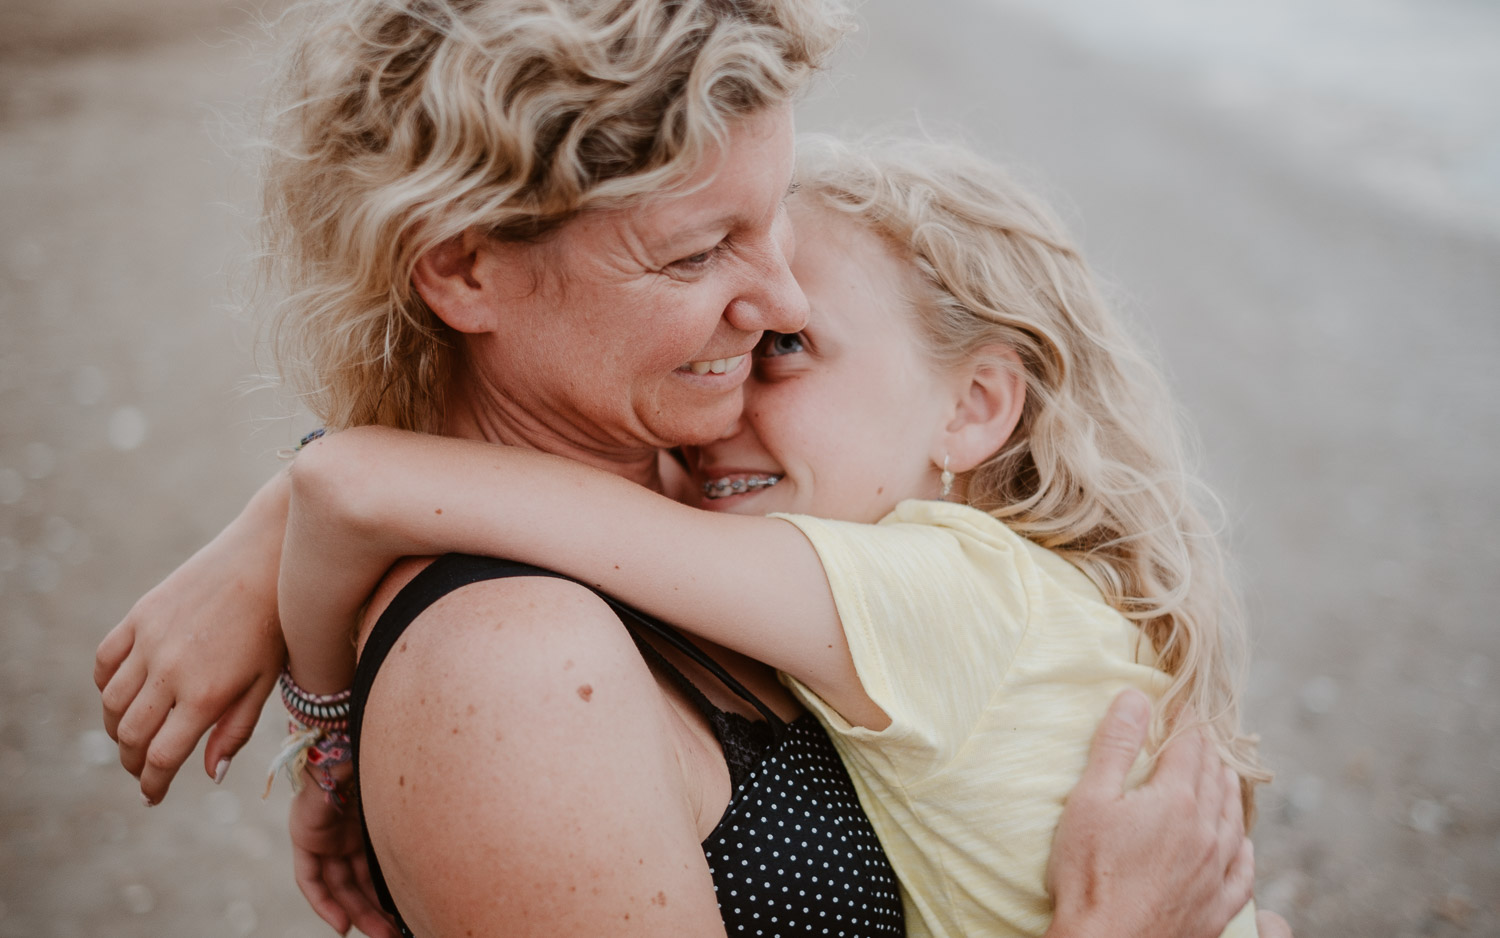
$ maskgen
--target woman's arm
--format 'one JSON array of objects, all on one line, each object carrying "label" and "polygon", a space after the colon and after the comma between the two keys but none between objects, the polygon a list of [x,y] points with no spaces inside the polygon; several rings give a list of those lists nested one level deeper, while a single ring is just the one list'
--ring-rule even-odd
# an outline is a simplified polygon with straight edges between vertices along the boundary
[{"label": "woman's arm", "polygon": [[97,649],[94,677],[101,693],[106,731],[119,743],[122,765],[138,778],[148,805],[163,799],[175,774],[206,730],[213,727],[204,751],[207,775],[221,781],[231,759],[249,738],[286,655],[277,618],[276,583],[290,488],[284,471],[262,487],[239,516],[214,539],[137,602],[122,622],[106,636]]},{"label": "woman's arm", "polygon": [[352,659],[343,636],[362,602],[392,561],[404,555],[459,551],[517,559],[573,576],[701,636],[796,676],[857,724],[884,726],[887,721],[860,688],[827,581],[814,549],[794,526],[776,519],[715,514],[683,506],[618,477],[563,459],[523,449],[364,427],[331,436],[304,449],[292,471],[292,497],[280,584],[282,621],[297,682],[317,693],[349,685]]}]

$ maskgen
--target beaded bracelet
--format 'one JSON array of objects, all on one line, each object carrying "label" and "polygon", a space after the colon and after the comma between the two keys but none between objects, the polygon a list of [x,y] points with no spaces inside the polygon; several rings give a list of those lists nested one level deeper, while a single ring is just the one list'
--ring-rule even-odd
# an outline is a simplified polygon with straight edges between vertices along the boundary
[{"label": "beaded bracelet", "polygon": [[279,680],[282,700],[288,711],[303,724],[328,730],[346,730],[351,709],[352,688],[334,694],[318,695],[305,691],[292,678],[289,668],[284,667]]}]

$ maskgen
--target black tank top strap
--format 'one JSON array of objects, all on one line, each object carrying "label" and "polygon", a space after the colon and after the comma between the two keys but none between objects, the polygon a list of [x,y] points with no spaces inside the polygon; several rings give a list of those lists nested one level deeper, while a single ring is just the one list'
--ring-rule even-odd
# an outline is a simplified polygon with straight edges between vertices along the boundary
[{"label": "black tank top strap", "polygon": [[352,695],[362,701],[367,698],[376,674],[408,624],[439,599],[462,587],[485,580],[522,576],[543,576],[567,580],[587,587],[609,605],[629,630],[648,661],[660,666],[668,679],[678,686],[710,721],[725,712],[711,703],[695,685],[653,648],[641,640],[641,632],[655,636],[693,661],[737,696],[751,705],[777,731],[786,724],[773,710],[674,627],[645,614],[596,589],[562,574],[522,562],[462,554],[449,554],[435,560],[408,583],[391,602],[373,628],[362,651]]}]

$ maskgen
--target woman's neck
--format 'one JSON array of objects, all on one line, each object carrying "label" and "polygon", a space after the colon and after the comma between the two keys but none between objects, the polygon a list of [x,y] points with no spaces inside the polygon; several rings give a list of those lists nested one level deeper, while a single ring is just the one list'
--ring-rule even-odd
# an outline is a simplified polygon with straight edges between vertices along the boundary
[{"label": "woman's neck", "polygon": [[609,472],[658,492],[667,492],[669,479],[663,477],[664,459],[659,448],[639,443],[602,442],[563,419],[549,421],[529,412],[494,394],[485,394],[460,378],[448,396],[444,435],[528,448],[567,458]]}]

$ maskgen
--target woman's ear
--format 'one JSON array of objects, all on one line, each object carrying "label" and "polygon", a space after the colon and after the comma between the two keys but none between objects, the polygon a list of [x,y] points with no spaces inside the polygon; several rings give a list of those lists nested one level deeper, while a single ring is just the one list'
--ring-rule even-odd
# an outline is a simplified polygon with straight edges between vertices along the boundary
[{"label": "woman's ear", "polygon": [[953,417],[945,428],[944,443],[951,470],[959,474],[974,469],[1002,448],[1019,423],[1025,404],[1026,388],[1025,373],[1019,355],[1011,347],[995,345],[981,348],[958,373]]},{"label": "woman's ear", "polygon": [[477,334],[493,331],[496,314],[504,307],[504,298],[516,296],[515,281],[518,277],[528,279],[529,264],[519,254],[527,246],[500,243],[474,228],[438,243],[419,257],[413,272],[413,284],[427,306],[448,326],[461,333]]}]

